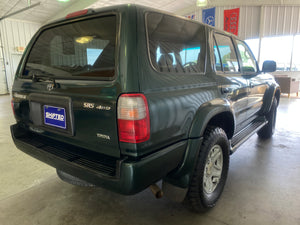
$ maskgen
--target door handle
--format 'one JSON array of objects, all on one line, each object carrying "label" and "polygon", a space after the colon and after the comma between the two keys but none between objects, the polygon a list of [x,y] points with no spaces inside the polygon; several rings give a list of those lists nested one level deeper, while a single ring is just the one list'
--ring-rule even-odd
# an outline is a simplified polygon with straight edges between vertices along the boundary
[{"label": "door handle", "polygon": [[222,93],[225,94],[232,93],[232,88],[228,87],[222,87],[221,90]]}]

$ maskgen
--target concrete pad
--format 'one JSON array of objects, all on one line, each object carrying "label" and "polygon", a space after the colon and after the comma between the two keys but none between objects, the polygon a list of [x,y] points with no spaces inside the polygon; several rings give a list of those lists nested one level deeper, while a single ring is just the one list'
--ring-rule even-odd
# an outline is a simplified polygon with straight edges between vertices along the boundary
[{"label": "concrete pad", "polygon": [[222,225],[227,224],[252,224],[265,224],[279,225],[283,224],[300,225],[300,128],[299,112],[300,108],[300,99],[282,99],[279,107],[276,134],[271,140],[261,141],[256,134],[240,147],[231,157],[228,178],[224,191],[216,207],[212,210],[203,214],[196,214],[185,208],[183,204],[174,203],[165,198],[156,200],[148,189],[134,196],[124,196],[99,188],[90,188],[76,187],[60,181],[55,174],[55,170],[17,150],[14,146],[8,132],[9,124],[14,123],[8,109],[9,105],[9,97],[0,96],[0,106],[7,114],[0,113],[0,170],[0,225],[30,225],[34,224],[57,225],[73,224],[71,225],[122,224],[185,224],[189,225],[208,224]]},{"label": "concrete pad", "polygon": [[9,95],[0,96],[0,109],[1,107],[0,116],[0,172],[0,200],[16,193],[21,192],[46,180],[52,175],[56,174],[56,170],[53,168],[25,154],[16,148],[12,140],[10,132],[10,125],[16,123],[13,114],[11,106],[11,99]]}]

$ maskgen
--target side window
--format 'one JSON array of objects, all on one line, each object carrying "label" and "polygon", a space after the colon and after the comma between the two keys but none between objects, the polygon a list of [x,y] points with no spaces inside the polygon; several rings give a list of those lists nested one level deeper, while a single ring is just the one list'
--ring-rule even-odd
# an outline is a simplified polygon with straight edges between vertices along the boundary
[{"label": "side window", "polygon": [[237,40],[237,44],[239,52],[241,57],[242,63],[242,71],[245,72],[257,72],[257,69],[256,62],[251,52],[246,44],[241,41]]},{"label": "side window", "polygon": [[223,71],[226,72],[239,72],[239,66],[236,54],[231,38],[227,36],[219,34],[215,34],[215,37],[217,44],[218,49],[220,54],[220,58],[222,63]]},{"label": "side window", "polygon": [[152,12],[147,14],[147,25],[148,43],[151,63],[157,71],[165,73],[181,73],[188,74],[203,73],[205,70],[206,43],[205,26],[175,17]]},{"label": "side window", "polygon": [[214,51],[215,63],[215,67],[216,71],[223,71],[222,68],[221,63],[220,56],[217,45],[214,39]]}]

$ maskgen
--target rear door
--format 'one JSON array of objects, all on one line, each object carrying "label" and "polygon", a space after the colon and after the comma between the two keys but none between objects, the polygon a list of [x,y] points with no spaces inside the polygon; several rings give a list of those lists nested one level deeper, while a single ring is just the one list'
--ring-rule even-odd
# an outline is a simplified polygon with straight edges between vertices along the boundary
[{"label": "rear door", "polygon": [[215,64],[214,64],[219,83],[223,97],[228,99],[231,103],[231,105],[235,115],[236,125],[236,131],[238,131],[244,127],[244,122],[247,117],[247,104],[248,98],[247,93],[248,89],[247,80],[243,78],[241,73],[238,59],[234,45],[231,37],[223,34],[215,33],[214,36],[214,48]]},{"label": "rear door", "polygon": [[23,114],[23,121],[34,130],[58,140],[79,146],[98,152],[117,157],[120,156],[117,131],[116,106],[117,98],[120,92],[120,86],[117,80],[116,59],[118,42],[119,16],[115,14],[108,14],[102,16],[62,23],[41,31],[33,46],[26,57],[26,61],[22,71],[22,75],[17,78],[14,85],[14,92],[28,92],[29,108],[28,118]]}]

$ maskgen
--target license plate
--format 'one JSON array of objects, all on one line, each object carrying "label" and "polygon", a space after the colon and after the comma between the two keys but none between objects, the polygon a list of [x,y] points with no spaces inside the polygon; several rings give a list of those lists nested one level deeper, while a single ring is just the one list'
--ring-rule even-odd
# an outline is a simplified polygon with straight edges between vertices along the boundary
[{"label": "license plate", "polygon": [[46,105],[44,105],[44,123],[47,125],[64,129],[66,129],[66,118],[65,109],[63,108]]}]

